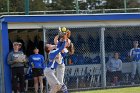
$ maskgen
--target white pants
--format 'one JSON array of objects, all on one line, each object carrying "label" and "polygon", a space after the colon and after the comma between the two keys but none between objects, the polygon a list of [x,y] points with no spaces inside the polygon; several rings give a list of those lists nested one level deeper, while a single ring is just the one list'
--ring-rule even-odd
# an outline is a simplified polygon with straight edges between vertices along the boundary
[{"label": "white pants", "polygon": [[56,70],[56,76],[58,80],[61,84],[64,84],[63,79],[64,81],[65,68],[65,64],[59,64]]},{"label": "white pants", "polygon": [[138,74],[140,75],[140,61],[136,62],[137,61],[133,61],[132,64],[132,75],[131,76],[133,80],[136,74],[136,70],[138,70]]},{"label": "white pants", "polygon": [[49,84],[51,88],[50,93],[55,93],[60,90],[60,89],[62,86],[62,85],[57,78],[55,74],[55,70],[53,70],[50,68],[45,68],[44,73],[44,74],[46,77]]}]

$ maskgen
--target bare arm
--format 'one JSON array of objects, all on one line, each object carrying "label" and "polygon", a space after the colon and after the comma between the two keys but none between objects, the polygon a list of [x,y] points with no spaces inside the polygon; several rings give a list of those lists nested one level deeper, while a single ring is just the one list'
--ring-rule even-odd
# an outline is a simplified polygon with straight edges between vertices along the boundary
[{"label": "bare arm", "polygon": [[58,43],[58,41],[59,35],[56,35],[54,39],[54,44],[57,45]]}]

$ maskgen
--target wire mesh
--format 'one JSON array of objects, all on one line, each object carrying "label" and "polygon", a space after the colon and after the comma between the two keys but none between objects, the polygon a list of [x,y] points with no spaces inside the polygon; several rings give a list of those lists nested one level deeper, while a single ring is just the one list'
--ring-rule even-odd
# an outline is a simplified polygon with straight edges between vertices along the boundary
[{"label": "wire mesh", "polygon": [[[107,78],[108,86],[117,86],[130,85],[139,84],[139,74],[137,71],[136,73],[134,82],[133,83],[132,77],[133,67],[134,69],[133,65],[133,61],[134,60],[130,59],[130,49],[134,48],[133,47],[133,41],[135,40],[139,41],[140,39],[140,31],[139,33],[140,27],[138,26],[123,26],[119,27],[107,27],[105,33],[106,31],[105,36],[105,43],[106,49],[105,47],[106,53],[106,57],[108,61],[105,62],[110,62],[110,58],[111,60],[114,55],[114,52],[118,52],[119,54],[119,58],[122,62],[122,68],[119,70],[111,71],[111,72],[107,70]],[[136,68],[137,69],[136,71],[140,69]]]},{"label": "wire mesh", "polygon": [[[75,53],[72,55],[68,54],[65,59],[66,68],[65,71],[65,76],[64,81],[67,86],[69,91],[74,90],[91,89],[99,88],[103,88],[102,86],[103,82],[101,81],[102,75],[102,70],[100,46],[100,41],[101,35],[100,33],[101,27],[79,27],[75,28],[69,28],[71,32],[71,38],[70,36],[71,41],[74,45],[75,49]],[[139,72],[137,67],[137,69],[135,77],[132,83],[132,71],[133,67],[132,65],[133,63],[129,55],[130,49],[134,48],[133,47],[133,40],[137,40],[140,41],[140,26],[116,26],[110,27],[112,26],[108,26],[106,27],[105,28],[105,32],[104,36],[105,42],[104,41],[105,47],[105,57],[106,67],[108,66],[109,61],[114,57],[114,52],[118,52],[119,54],[119,58],[122,62],[122,66],[120,70],[117,70],[111,71],[107,68],[106,68],[106,87],[119,87],[130,86],[134,86],[140,83],[139,76]],[[45,33],[47,43],[55,44],[54,43],[54,38],[58,33],[58,28],[46,28],[46,35]],[[29,88],[28,91],[32,93],[34,92],[33,81],[34,80],[30,79],[28,84]],[[44,82],[44,91],[46,88],[46,82]],[[46,81],[45,78],[44,81]]]}]

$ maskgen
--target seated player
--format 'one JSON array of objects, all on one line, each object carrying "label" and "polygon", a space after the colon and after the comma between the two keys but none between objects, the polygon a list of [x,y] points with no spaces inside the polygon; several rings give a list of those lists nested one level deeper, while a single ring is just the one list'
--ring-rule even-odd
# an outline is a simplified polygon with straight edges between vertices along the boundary
[{"label": "seated player", "polygon": [[122,62],[119,58],[119,54],[120,53],[116,52],[114,53],[114,57],[109,60],[107,64],[107,71],[109,75],[111,80],[111,84],[114,85],[118,84],[121,79],[122,69]]}]

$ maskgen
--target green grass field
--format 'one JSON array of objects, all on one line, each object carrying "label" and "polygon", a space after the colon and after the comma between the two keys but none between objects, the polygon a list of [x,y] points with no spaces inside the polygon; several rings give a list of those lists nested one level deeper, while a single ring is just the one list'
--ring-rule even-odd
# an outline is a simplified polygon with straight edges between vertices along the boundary
[{"label": "green grass field", "polygon": [[74,93],[140,93],[140,87],[131,87],[127,88],[118,88],[110,89],[106,89],[102,90],[104,89],[99,90],[85,91],[78,92],[80,91],[76,92],[71,92]]}]

